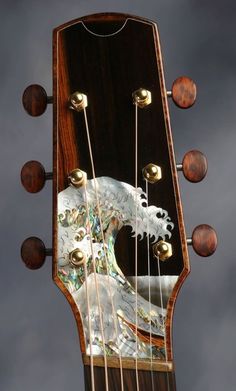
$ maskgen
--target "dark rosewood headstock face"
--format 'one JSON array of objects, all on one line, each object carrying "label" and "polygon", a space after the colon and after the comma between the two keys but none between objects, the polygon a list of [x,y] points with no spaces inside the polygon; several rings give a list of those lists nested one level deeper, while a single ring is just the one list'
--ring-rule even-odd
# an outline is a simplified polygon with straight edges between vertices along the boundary
[{"label": "dark rosewood headstock face", "polygon": [[[54,133],[58,159],[56,194],[59,198],[58,213],[59,221],[54,224],[58,234],[54,243],[59,255],[54,259],[56,281],[75,298],[83,288],[75,288],[85,280],[83,266],[76,269],[70,263],[70,252],[77,248],[84,251],[87,259],[92,257],[90,239],[93,241],[95,264],[104,263],[104,269],[97,266],[98,290],[102,291],[100,284],[106,286],[105,290],[109,293],[109,281],[111,286],[115,314],[121,313],[117,320],[126,333],[131,332],[133,340],[135,333],[131,330],[135,325],[135,286],[137,281],[138,301],[138,332],[145,338],[150,330],[150,309],[154,314],[153,321],[158,323],[159,327],[152,327],[153,338],[162,339],[164,335],[164,323],[159,317],[162,311],[165,318],[170,320],[172,313],[166,314],[167,304],[181,273],[186,275],[189,267],[172,142],[158,33],[153,23],[134,18],[120,16],[115,24],[104,16],[87,18],[56,30],[54,37],[55,88],[54,92],[56,117]],[[68,186],[68,176],[76,167],[87,173],[87,185],[79,188]],[[156,257],[154,244],[161,240],[166,241],[172,248],[173,255],[163,263]],[[78,111],[69,109],[68,99],[76,92],[86,95],[87,107]],[[153,184],[145,179],[145,166],[147,170],[160,170]],[[72,280],[71,273],[82,274],[81,281],[71,288]],[[134,352],[132,347],[122,350],[122,355],[133,358]],[[95,283],[91,265],[88,271],[88,285]],[[96,209],[100,209],[103,235],[95,235],[100,229],[99,213]],[[101,308],[110,297],[101,292]],[[86,207],[86,190],[91,217],[88,222]],[[150,307],[148,298],[149,284],[152,288],[151,299],[154,307]],[[105,345],[116,345],[117,341],[110,336]],[[163,345],[157,355],[159,359],[165,357]],[[145,348],[138,353],[143,358],[148,356]],[[76,241],[75,237],[81,231],[82,241]],[[138,102],[147,99],[143,106],[135,103],[136,96]],[[97,300],[95,288],[92,295],[91,301]],[[169,358],[171,357],[170,340],[168,335]],[[160,298],[160,283],[165,294]],[[94,165],[96,184],[93,177],[92,160]],[[106,258],[104,252],[104,241],[108,250]],[[112,314],[109,327],[114,328]],[[76,303],[79,309],[81,304],[79,297]],[[110,278],[106,265],[106,260],[110,269]],[[102,338],[100,334],[98,344],[102,345]],[[93,340],[94,347],[102,354]],[[158,275],[158,261],[160,265],[160,275]],[[94,306],[91,311],[99,311]],[[89,225],[92,231],[90,236]]]},{"label": "dark rosewood headstock face", "polygon": [[[172,95],[174,101],[179,107],[186,108],[192,106],[196,97],[196,87],[193,81],[185,77],[175,80],[171,93],[166,91],[158,31],[155,23],[136,17],[119,14],[100,14],[82,18],[54,29],[54,85],[53,96],[54,118],[54,164],[53,170],[54,204],[53,278],[71,304],[78,326],[81,348],[85,365],[105,368],[105,387],[108,383],[106,368],[131,368],[142,371],[173,371],[173,359],[171,335],[173,311],[178,291],[189,271],[187,244],[178,185],[177,170],[183,170],[185,177],[193,182],[197,182],[205,176],[207,168],[206,158],[198,151],[192,151],[184,156],[182,165],[176,165],[167,102],[168,95]],[[36,162],[27,162],[22,171],[22,182],[29,191],[38,191],[50,175]],[[195,230],[191,241],[200,255],[207,256],[216,249],[216,236],[209,226],[205,226]],[[23,102],[27,111],[35,116],[50,100],[38,86],[31,86],[24,94]],[[34,268],[30,260],[33,252],[38,250],[37,266],[44,261],[46,250],[41,243],[30,240],[22,248],[22,256],[28,266]],[[91,370],[91,386],[93,390],[94,374]],[[34,182],[30,173],[34,172],[38,179]]]}]

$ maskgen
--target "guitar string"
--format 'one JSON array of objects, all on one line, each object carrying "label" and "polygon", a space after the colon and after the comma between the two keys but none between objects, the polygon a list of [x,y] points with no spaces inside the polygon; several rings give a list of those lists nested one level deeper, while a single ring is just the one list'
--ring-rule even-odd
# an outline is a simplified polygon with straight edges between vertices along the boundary
[{"label": "guitar string", "polygon": [[[90,354],[90,373],[91,379],[92,391],[95,391],[94,371],[94,364],[92,346],[92,334],[91,327],[90,308],[89,300],[88,283],[88,276],[87,263],[86,261],[84,266],[85,276],[85,280],[86,294],[87,306],[88,316],[89,334]],[[85,190],[85,196],[86,210],[88,221],[89,219],[89,212],[87,196],[87,191],[86,182],[84,186]],[[92,248],[90,222],[89,225],[89,232],[90,240],[91,252],[92,252]],[[93,258],[93,254],[92,253],[92,258]],[[93,267],[94,269],[94,265],[93,263]],[[96,286],[96,281],[95,284]]]},{"label": "guitar string", "polygon": [[[136,233],[135,239],[135,309],[136,317],[135,321],[136,343],[136,354],[135,361],[136,381],[136,385],[137,391],[139,391],[139,387],[138,364],[138,338],[137,334],[138,328],[138,294],[137,296],[138,290],[138,254],[137,241],[138,237]],[[135,226],[135,230],[137,234],[138,221],[137,220],[137,200],[138,178],[138,106],[135,102],[135,181],[136,197]],[[163,318],[164,309],[163,302],[162,285],[160,271],[160,260],[158,256],[158,275],[160,283],[159,282],[160,296],[161,304],[162,316]],[[168,362],[167,359],[167,355],[166,332],[164,326],[164,336],[165,356],[166,366]],[[169,375],[167,371],[167,383],[168,391],[170,391],[169,379]],[[151,371],[152,379],[152,387],[154,387],[153,376],[153,371]],[[151,369],[153,365],[153,362],[151,362]],[[150,283],[150,274],[149,276],[149,285]],[[149,306],[150,304],[150,296],[149,298]],[[149,288],[149,295],[150,293],[150,286]],[[149,243],[148,246],[149,249]],[[150,266],[149,267],[150,272]],[[152,356],[151,359],[152,361]]]},{"label": "guitar string", "polygon": [[101,306],[99,295],[98,283],[97,282],[96,267],[94,254],[92,242],[92,234],[91,225],[89,217],[89,210],[86,187],[85,192],[86,210],[88,217],[88,226],[90,241],[90,245],[92,257],[92,261],[94,274],[95,286],[97,299],[99,315],[99,321],[101,330],[102,340],[102,344],[104,356],[105,379],[105,381],[106,391],[109,391],[108,375],[107,368],[107,360],[105,352],[105,340],[103,328],[103,320]]},{"label": "guitar string", "polygon": [[[149,326],[150,353],[151,371],[151,375],[152,391],[154,391],[154,387],[153,368],[153,361],[152,342],[152,326],[151,307],[151,280],[150,253],[149,231],[149,219],[147,219],[147,246],[148,266],[148,292],[149,308],[150,328]],[[149,197],[148,186],[148,182],[149,181],[145,180],[146,184],[146,191],[147,207],[148,209],[149,203]]]},{"label": "guitar string", "polygon": [[[106,391],[109,391],[108,375],[107,366],[107,360],[105,348],[105,340],[103,326],[103,321],[102,312],[99,294],[96,271],[96,267],[94,254],[92,240],[92,233],[90,220],[89,215],[89,209],[87,196],[87,192],[85,191],[86,210],[88,217],[88,226],[90,241],[90,246],[91,250],[92,260],[94,275],[95,286],[96,292],[97,300],[99,315],[99,320],[101,331],[102,340],[102,344],[104,359],[105,380],[105,383]],[[86,113],[84,108],[85,122],[86,130],[87,132],[87,127],[88,127],[86,119]]]},{"label": "guitar string", "polygon": [[138,253],[137,242],[138,238],[137,231],[138,233],[137,226],[137,200],[138,178],[138,106],[136,102],[135,104],[135,191],[135,226],[135,331],[136,335],[135,344],[135,352],[136,350],[135,359],[135,367],[136,381],[136,385],[137,391],[139,391],[139,385],[138,362],[138,338],[137,334],[138,330],[138,294],[137,296],[138,290]]},{"label": "guitar string", "polygon": [[[157,260],[158,268],[159,286],[160,297],[162,313],[162,321],[164,318],[164,309],[163,302],[162,285],[160,269],[160,259],[158,255]],[[166,324],[164,324],[164,340],[165,352],[165,356],[166,368],[168,363],[167,356],[167,350],[166,333]],[[168,371],[166,372],[167,376],[167,385],[168,391],[170,391],[169,376]]]},{"label": "guitar string", "polygon": [[[98,194],[97,184],[95,171],[93,155],[92,151],[90,135],[87,116],[86,109],[84,107],[84,114],[86,129],[88,143],[92,172],[94,183],[96,202],[98,213],[99,222],[103,245],[105,262],[107,273],[108,289],[111,302],[112,310],[112,314],[113,318],[116,337],[118,350],[120,370],[121,391],[124,391],[123,370],[121,353],[119,347],[118,333],[117,320],[112,295],[110,281],[110,277],[108,260],[105,246],[105,242],[104,233],[102,227],[102,223],[101,212]],[[105,346],[105,338],[103,347],[104,351],[104,358],[106,357]],[[105,366],[107,366],[107,360],[108,359],[104,360]],[[107,378],[107,367],[105,371]],[[108,378],[107,381],[108,383]]]}]

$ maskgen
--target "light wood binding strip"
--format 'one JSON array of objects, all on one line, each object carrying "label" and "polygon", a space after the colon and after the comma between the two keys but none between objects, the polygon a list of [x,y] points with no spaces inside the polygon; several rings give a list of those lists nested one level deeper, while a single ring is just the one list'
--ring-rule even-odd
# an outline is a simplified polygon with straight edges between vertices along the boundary
[{"label": "light wood binding strip", "polygon": [[[153,359],[152,364],[150,360],[143,359],[139,359],[138,362],[138,369],[140,370],[166,372],[173,372],[174,370],[174,366],[172,361],[168,361],[154,360]],[[135,359],[131,358],[122,358],[122,368],[125,369],[135,369],[136,362]],[[117,357],[107,357],[107,366],[111,368],[119,368],[120,366],[119,358]],[[104,360],[103,356],[93,356],[93,365],[99,367],[104,367]],[[90,357],[84,354],[82,356],[84,365],[90,365]]]}]

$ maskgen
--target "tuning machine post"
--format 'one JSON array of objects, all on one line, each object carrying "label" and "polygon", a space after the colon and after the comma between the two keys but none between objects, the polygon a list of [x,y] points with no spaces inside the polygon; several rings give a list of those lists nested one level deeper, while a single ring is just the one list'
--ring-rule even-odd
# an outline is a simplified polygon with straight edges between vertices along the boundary
[{"label": "tuning machine post", "polygon": [[85,186],[87,182],[87,173],[77,168],[76,168],[69,173],[68,178],[68,182],[70,186],[72,186],[76,188],[80,188],[81,186]]},{"label": "tuning machine post", "polygon": [[172,244],[163,240],[161,240],[159,241],[153,245],[153,254],[155,258],[159,259],[164,262],[168,260],[173,254]]}]

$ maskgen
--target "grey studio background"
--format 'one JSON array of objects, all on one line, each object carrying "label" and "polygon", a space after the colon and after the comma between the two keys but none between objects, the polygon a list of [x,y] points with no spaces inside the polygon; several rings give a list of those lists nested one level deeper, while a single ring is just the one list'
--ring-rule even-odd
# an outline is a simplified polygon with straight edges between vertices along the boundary
[{"label": "grey studio background", "polygon": [[178,298],[174,320],[174,346],[177,386],[178,391],[235,391],[236,335],[235,281],[236,275],[235,252],[235,191],[236,99],[235,95],[236,77],[236,53],[235,46],[236,24],[236,2],[232,0],[221,1],[191,0],[124,0],[51,1],[9,0],[0,2],[1,33],[0,66],[0,128],[1,142],[0,146],[1,200],[0,206],[1,220],[1,259],[0,382],[0,391],[46,391],[83,390],[83,375],[76,325],[70,308],[65,298],[51,280],[51,263],[49,259],[43,268],[36,272],[28,271],[21,262],[19,252],[22,241],[30,235],[40,236],[48,247],[51,243],[51,182],[37,195],[27,194],[20,184],[19,177],[20,169],[25,162],[32,159],[41,161],[48,171],[52,166],[52,108],[48,107],[47,112],[39,118],[32,118],[25,113],[21,104],[21,96],[26,85],[38,83],[44,86],[50,96],[52,89],[52,60],[51,37],[53,28],[67,21],[86,14],[105,11],[127,12],[156,20],[159,25],[167,86],[171,86],[173,80],[180,75],[188,75],[196,81],[198,88],[198,99],[194,107],[186,111],[177,108],[170,102],[171,119],[177,160],[181,160],[186,151],[195,148],[205,153],[208,158],[209,170],[207,178],[200,184],[192,185],[179,176],[187,232],[190,234],[195,226],[202,223],[212,224],[218,232],[219,246],[215,255],[207,260],[197,257],[190,248],[192,272],[185,283]]}]

